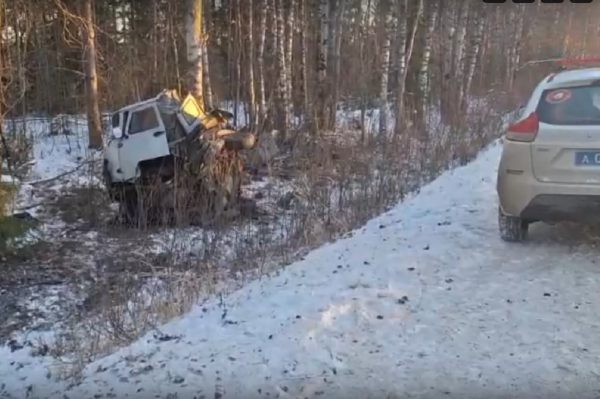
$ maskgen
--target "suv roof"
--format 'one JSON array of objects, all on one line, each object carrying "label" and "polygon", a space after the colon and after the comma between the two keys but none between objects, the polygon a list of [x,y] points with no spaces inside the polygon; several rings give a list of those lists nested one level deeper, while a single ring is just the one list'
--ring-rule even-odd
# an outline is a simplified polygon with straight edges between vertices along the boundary
[{"label": "suv roof", "polygon": [[588,67],[590,68],[585,68],[565,70],[547,75],[544,79],[540,81],[531,94],[524,108],[522,108],[521,117],[525,117],[536,110],[542,94],[544,91],[549,90],[569,87],[584,86],[592,84],[593,82],[600,81],[600,67]]},{"label": "suv roof", "polygon": [[544,88],[554,88],[568,86],[576,86],[589,84],[600,79],[600,67],[579,69],[562,71],[549,76],[545,81]]}]

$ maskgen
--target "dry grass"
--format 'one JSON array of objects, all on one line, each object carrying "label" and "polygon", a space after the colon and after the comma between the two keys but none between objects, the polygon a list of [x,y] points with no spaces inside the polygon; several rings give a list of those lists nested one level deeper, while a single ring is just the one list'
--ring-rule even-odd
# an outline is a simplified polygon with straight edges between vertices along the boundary
[{"label": "dry grass", "polygon": [[[5,138],[0,145],[0,176],[5,175],[15,178],[15,182],[0,182],[0,257],[8,248],[8,244],[10,240],[21,235],[27,230],[26,223],[7,216],[18,192],[18,187],[17,178],[24,173],[22,168],[27,163],[31,143],[26,137],[18,134],[11,134]],[[8,146],[5,149],[4,145]]]},{"label": "dry grass", "polygon": [[9,205],[12,201],[14,195],[16,191],[16,189],[13,185],[5,183],[0,183],[0,217],[5,216]]},{"label": "dry grass", "polygon": [[[288,154],[270,167],[272,172],[289,178],[291,190],[286,195],[285,205],[275,214],[254,220],[214,224],[198,238],[202,253],[191,257],[185,244],[185,230],[175,230],[169,246],[160,257],[142,260],[117,276],[113,285],[107,277],[106,286],[96,287],[103,294],[96,299],[93,312],[75,321],[52,346],[52,354],[64,361],[63,375],[77,376],[86,364],[120,346],[126,345],[171,319],[187,312],[196,304],[240,287],[248,281],[279,270],[283,266],[297,259],[308,250],[348,232],[393,206],[407,194],[416,190],[448,168],[468,162],[488,143],[499,136],[500,114],[489,110],[471,116],[468,131],[435,127],[430,135],[407,134],[404,140],[396,140],[381,144],[362,144],[348,140],[299,141]],[[184,206],[176,212],[187,212]]]}]

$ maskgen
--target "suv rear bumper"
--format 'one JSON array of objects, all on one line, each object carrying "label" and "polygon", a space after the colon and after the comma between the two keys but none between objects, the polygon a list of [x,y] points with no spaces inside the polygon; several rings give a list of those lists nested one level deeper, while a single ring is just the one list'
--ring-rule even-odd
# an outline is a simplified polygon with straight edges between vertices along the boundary
[{"label": "suv rear bumper", "polygon": [[538,181],[530,175],[512,175],[506,173],[498,177],[498,190],[500,206],[504,214],[516,216],[529,221],[549,221],[556,222],[563,221],[600,222],[600,185],[585,185],[565,184],[543,183]]},{"label": "suv rear bumper", "polygon": [[600,223],[600,196],[596,195],[540,195],[534,198],[521,213],[521,218],[528,221],[546,221],[550,222],[573,221],[587,223]]},{"label": "suv rear bumper", "polygon": [[525,143],[505,141],[498,171],[497,190],[499,198],[500,208],[505,215],[519,217],[529,221],[535,221],[592,220],[596,214],[600,215],[600,184],[571,184],[544,182],[536,179],[533,172],[531,157],[531,148],[529,143]]}]

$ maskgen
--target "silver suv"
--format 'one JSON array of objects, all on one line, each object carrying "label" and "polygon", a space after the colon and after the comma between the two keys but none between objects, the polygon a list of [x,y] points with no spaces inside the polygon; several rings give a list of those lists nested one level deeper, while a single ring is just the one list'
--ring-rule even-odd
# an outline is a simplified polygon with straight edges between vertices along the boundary
[{"label": "silver suv", "polygon": [[521,241],[526,238],[529,224],[539,221],[550,222],[572,221],[600,223],[600,68],[586,68],[564,71],[549,75],[535,88],[528,102],[521,110],[517,122],[510,126],[504,138],[504,147],[498,171],[497,190],[499,197],[499,225],[501,237],[507,241]]}]

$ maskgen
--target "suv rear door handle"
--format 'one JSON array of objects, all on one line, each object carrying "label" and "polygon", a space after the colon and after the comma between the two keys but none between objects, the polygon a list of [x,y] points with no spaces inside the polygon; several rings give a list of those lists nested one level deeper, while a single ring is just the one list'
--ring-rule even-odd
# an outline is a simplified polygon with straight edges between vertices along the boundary
[{"label": "suv rear door handle", "polygon": [[160,131],[156,132],[153,134],[155,138],[156,137],[157,137],[165,133],[164,131]]}]

